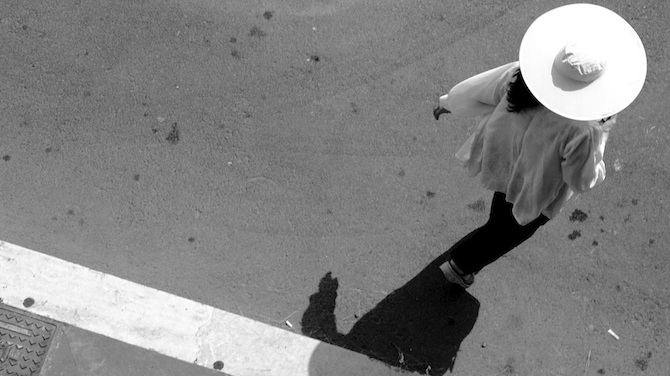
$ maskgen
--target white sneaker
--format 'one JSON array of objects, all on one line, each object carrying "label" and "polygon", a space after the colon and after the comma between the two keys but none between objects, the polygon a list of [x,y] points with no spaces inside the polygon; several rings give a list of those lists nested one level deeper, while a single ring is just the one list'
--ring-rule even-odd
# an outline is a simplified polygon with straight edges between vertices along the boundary
[{"label": "white sneaker", "polygon": [[457,272],[452,264],[452,259],[439,266],[448,282],[458,285],[464,288],[469,288],[474,282],[474,274],[473,273],[462,275]]}]

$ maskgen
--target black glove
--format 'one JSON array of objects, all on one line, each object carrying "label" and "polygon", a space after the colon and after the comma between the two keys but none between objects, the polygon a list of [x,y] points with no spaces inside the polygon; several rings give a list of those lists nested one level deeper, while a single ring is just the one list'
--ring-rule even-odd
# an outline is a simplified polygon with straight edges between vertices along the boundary
[{"label": "black glove", "polygon": [[436,106],[433,110],[433,114],[436,120],[439,120],[439,116],[442,114],[450,113],[450,111],[440,106]]}]

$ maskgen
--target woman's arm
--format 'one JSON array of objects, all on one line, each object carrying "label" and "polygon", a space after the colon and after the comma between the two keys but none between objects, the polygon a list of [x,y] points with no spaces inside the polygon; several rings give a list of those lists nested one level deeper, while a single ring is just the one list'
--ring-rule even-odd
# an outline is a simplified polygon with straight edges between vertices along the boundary
[{"label": "woman's arm", "polygon": [[[450,90],[449,93],[440,97],[440,106],[433,111],[436,118],[443,113],[450,112],[459,117],[472,117],[491,113],[506,94],[507,89],[507,85],[515,68],[518,68],[518,62],[514,62],[490,70],[479,74],[459,83]],[[445,110],[440,110],[440,107]]]},{"label": "woman's arm", "polygon": [[588,131],[580,133],[571,139],[566,145],[563,151],[563,159],[561,165],[564,180],[574,192],[583,193],[593,188],[599,184],[605,179],[606,171],[605,164],[603,159],[605,146],[609,135],[609,132],[616,123],[616,115],[598,122],[590,122],[590,127]]}]

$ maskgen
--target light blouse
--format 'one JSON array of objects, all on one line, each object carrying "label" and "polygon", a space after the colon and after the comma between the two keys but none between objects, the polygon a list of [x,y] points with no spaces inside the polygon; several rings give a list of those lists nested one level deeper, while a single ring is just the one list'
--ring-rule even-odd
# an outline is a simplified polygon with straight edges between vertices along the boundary
[{"label": "light blouse", "polygon": [[526,225],[542,214],[554,218],[572,196],[592,189],[604,180],[606,172],[603,155],[609,132],[616,120],[615,116],[606,121],[578,121],[565,118],[550,111],[541,105],[518,113],[508,112],[507,87],[520,63],[513,62],[474,76],[454,86],[448,93],[440,98],[440,105],[459,117],[481,117],[477,128],[457,153],[456,157],[462,161],[470,176],[480,175],[481,182],[486,189],[505,193],[507,201],[513,204],[513,215],[519,224]]}]

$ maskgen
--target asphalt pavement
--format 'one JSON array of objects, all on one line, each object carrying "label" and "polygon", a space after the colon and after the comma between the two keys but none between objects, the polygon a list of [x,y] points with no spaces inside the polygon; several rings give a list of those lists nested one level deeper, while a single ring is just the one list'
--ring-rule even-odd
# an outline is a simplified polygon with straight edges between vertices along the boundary
[{"label": "asphalt pavement", "polygon": [[427,374],[489,375],[660,374],[670,368],[670,274],[668,224],[670,177],[670,134],[664,118],[668,106],[670,5],[663,1],[596,1],[620,14],[638,31],[648,53],[648,77],[639,98],[619,116],[605,152],[607,179],[595,190],[577,198],[530,240],[482,272],[468,293],[454,292],[437,279],[434,266],[457,240],[486,221],[491,195],[469,177],[453,156],[477,122],[447,116],[435,122],[431,112],[439,96],[466,77],[516,59],[524,30],[543,12],[572,1],[483,0],[467,1],[254,0],[34,1],[5,0],[0,3],[0,157],[0,239],[79,265],[229,312],[291,333],[322,340],[311,356],[312,374],[348,364],[327,362],[331,346],[352,350],[397,369]]}]

